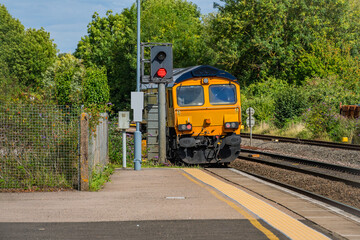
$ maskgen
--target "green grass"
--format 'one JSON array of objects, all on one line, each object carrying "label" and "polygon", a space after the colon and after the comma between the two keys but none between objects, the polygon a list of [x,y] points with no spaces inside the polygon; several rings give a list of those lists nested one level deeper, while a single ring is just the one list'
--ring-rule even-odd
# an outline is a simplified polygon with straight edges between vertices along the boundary
[{"label": "green grass", "polygon": [[[349,143],[360,144],[360,121],[355,119],[349,119],[341,118],[338,125],[329,132],[321,132],[320,134],[314,135],[312,131],[306,127],[304,123],[300,121],[291,121],[287,122],[283,128],[277,128],[274,124],[266,122],[261,122],[256,125],[252,130],[252,134],[262,134],[287,137],[306,139],[328,141],[341,142],[343,137],[348,137]],[[247,128],[241,132],[249,133],[251,129]]]},{"label": "green grass", "polygon": [[105,166],[103,170],[97,168],[92,172],[92,176],[90,184],[90,191],[97,191],[103,188],[104,184],[109,181],[110,181],[110,177],[113,173],[116,167],[117,166],[113,164],[109,164]]}]

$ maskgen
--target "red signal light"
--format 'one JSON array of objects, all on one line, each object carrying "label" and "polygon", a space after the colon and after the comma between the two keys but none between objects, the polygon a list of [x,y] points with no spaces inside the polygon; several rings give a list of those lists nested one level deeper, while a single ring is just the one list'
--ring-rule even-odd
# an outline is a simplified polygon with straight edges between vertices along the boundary
[{"label": "red signal light", "polygon": [[162,68],[160,68],[159,70],[158,68],[157,75],[161,78],[165,77],[167,73],[166,69]]}]

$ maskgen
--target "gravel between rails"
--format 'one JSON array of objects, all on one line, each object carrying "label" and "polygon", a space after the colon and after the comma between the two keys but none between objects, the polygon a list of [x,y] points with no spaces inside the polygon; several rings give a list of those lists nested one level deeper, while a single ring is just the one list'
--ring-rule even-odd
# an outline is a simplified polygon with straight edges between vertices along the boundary
[{"label": "gravel between rails", "polygon": [[[333,148],[301,144],[285,143],[281,142],[267,141],[252,139],[252,147],[260,148],[260,150],[265,150],[268,152],[279,153],[296,157],[300,157],[313,160],[318,161],[360,169],[360,151],[348,150]],[[250,140],[246,138],[242,138],[242,146],[250,146]]]},{"label": "gravel between rails", "polygon": [[[265,165],[244,160],[236,160],[229,165],[231,167],[260,175],[297,187],[304,189],[343,203],[360,209],[360,189],[355,187],[349,186],[343,183],[324,179],[293,171],[281,169]],[[252,139],[252,147],[259,148],[263,150],[265,149],[270,152],[299,157],[335,164],[356,168],[360,168],[360,151],[345,150],[298,144],[285,143],[256,140]],[[242,147],[249,147],[249,139],[244,139],[243,137]]]}]

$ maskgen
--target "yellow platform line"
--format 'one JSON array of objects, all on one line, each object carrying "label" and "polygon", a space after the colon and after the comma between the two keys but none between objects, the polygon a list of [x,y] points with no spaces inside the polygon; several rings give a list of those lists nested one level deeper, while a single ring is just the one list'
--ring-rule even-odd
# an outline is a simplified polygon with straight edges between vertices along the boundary
[{"label": "yellow platform line", "polygon": [[237,202],[241,205],[276,229],[280,231],[285,235],[291,239],[296,240],[329,240],[329,238],[317,231],[307,226],[299,221],[275,208],[261,200],[239,189],[234,186],[224,182],[206,173],[199,169],[188,168],[190,169],[182,169],[187,173],[193,177],[210,186],[221,192],[225,195]]},{"label": "yellow platform line", "polygon": [[242,215],[255,227],[266,235],[269,240],[279,240],[279,238],[266,228],[256,219],[250,214],[246,211],[233,202],[223,197],[216,191],[212,189],[209,188],[211,187],[206,187],[206,185],[191,177],[187,174],[183,173],[183,175],[193,182],[200,186],[205,188],[218,199],[226,203]]}]

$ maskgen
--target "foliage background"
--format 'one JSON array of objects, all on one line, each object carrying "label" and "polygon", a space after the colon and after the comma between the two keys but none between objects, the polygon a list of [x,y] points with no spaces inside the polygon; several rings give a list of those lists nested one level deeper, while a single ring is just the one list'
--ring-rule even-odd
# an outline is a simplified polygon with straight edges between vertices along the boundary
[{"label": "foliage background", "polygon": [[[360,2],[356,0],[321,0],[317,1],[299,0],[220,0],[213,14],[201,15],[198,7],[189,1],[181,0],[142,0],[141,5],[141,42],[168,42],[173,43],[174,67],[183,67],[209,64],[228,71],[237,77],[242,87],[242,109],[253,106],[257,122],[265,122],[282,133],[292,124],[302,124],[306,129],[298,135],[313,138],[322,138],[339,141],[341,134],[355,139],[360,131],[354,120],[341,119],[339,112],[340,104],[360,104]],[[112,104],[115,110],[128,110],[130,103],[130,92],[135,90],[136,62],[136,7],[135,2],[130,8],[126,8],[121,12],[115,13],[109,10],[104,17],[95,12],[88,26],[88,32],[78,43],[76,51],[72,54],[60,54],[49,34],[43,29],[25,29],[22,24],[8,13],[5,6],[0,4],[0,85],[0,102],[69,104],[70,105],[84,105],[95,114]],[[325,105],[330,116],[320,115]],[[245,112],[242,119],[246,119]]]}]

